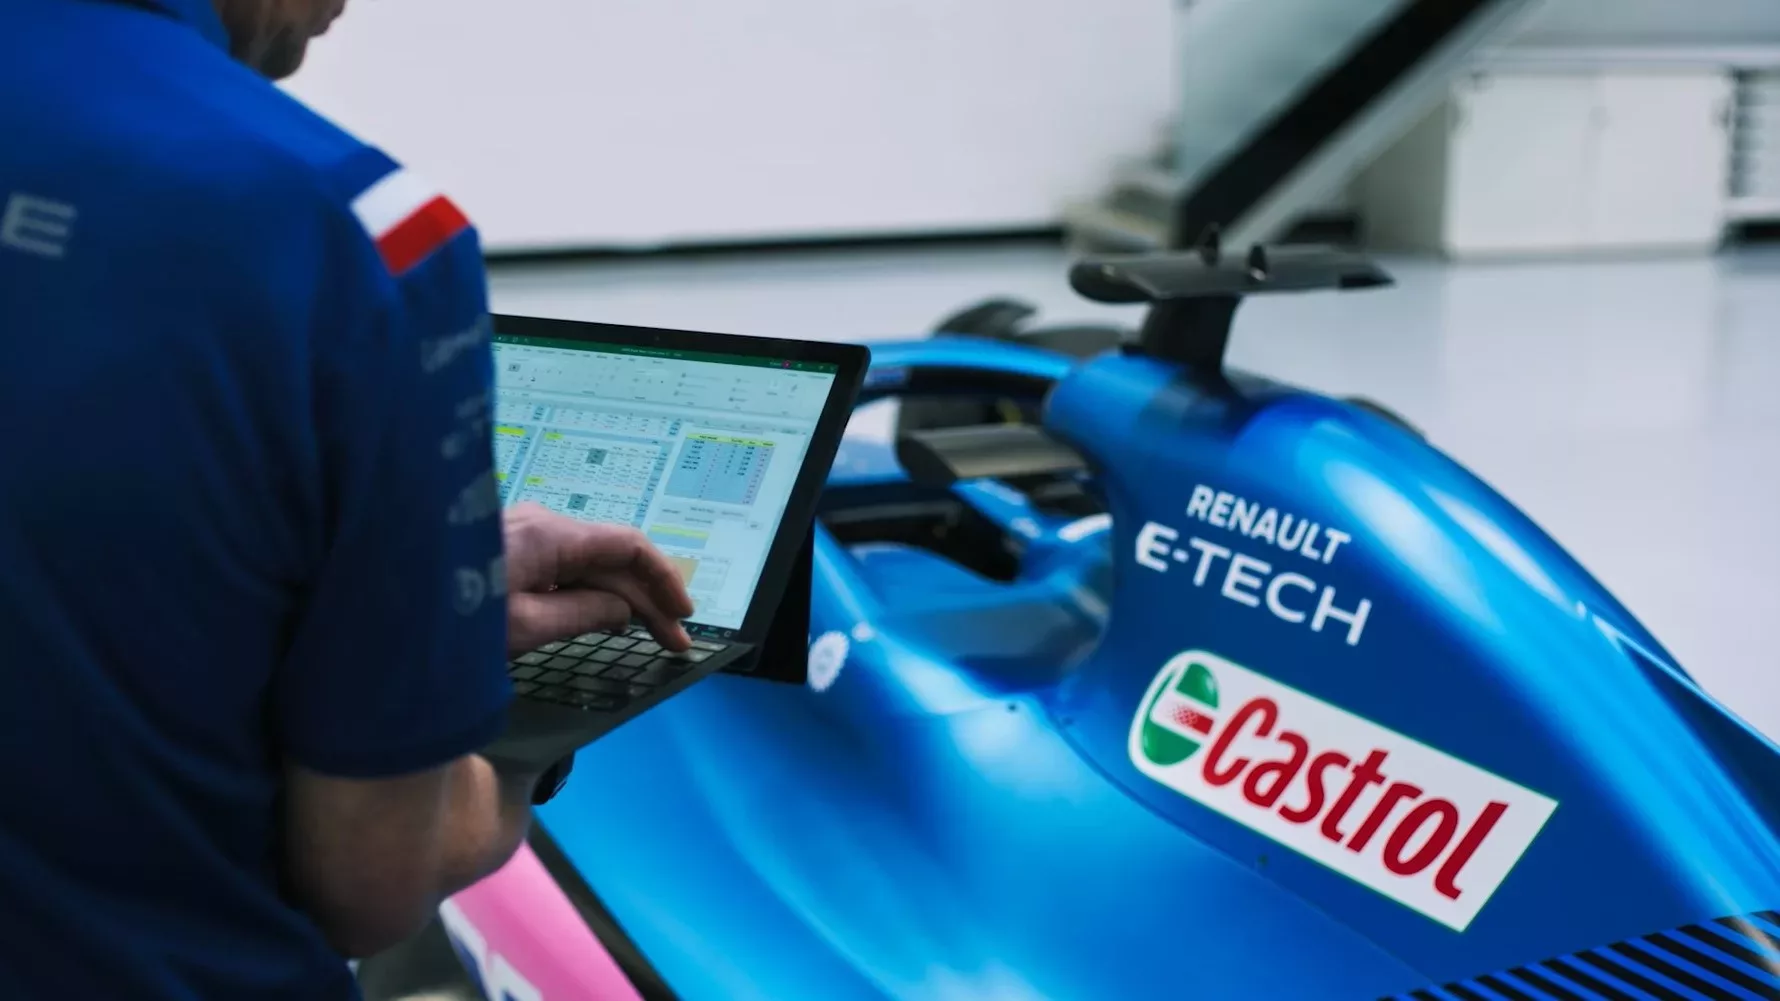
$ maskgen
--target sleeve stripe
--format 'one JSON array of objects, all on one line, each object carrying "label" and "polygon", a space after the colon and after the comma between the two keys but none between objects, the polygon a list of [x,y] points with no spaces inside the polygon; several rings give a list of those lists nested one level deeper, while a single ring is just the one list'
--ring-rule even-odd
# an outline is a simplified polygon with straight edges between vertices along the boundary
[{"label": "sleeve stripe", "polygon": [[411,171],[398,169],[375,184],[353,201],[353,211],[372,238],[390,271],[397,276],[407,272],[470,227],[469,221],[460,210],[435,187]]}]

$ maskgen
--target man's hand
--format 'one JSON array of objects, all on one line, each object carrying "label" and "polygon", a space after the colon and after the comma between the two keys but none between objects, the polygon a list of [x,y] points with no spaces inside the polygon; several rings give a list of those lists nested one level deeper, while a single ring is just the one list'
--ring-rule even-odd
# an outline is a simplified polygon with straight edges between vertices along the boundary
[{"label": "man's hand", "polygon": [[659,643],[673,651],[685,650],[691,643],[680,621],[693,613],[693,604],[676,569],[639,531],[625,526],[583,523],[535,505],[522,505],[507,512],[504,521],[509,597],[509,649],[516,654],[587,632],[621,629],[634,618],[645,624]]}]

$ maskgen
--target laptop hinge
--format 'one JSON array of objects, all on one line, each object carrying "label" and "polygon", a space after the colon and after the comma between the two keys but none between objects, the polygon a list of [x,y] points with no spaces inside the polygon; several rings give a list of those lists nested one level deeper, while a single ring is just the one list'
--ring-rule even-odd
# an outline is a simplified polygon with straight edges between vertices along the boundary
[{"label": "laptop hinge", "polygon": [[725,669],[723,673],[736,674],[768,681],[800,685],[807,683],[811,619],[811,597],[813,581],[813,529],[808,531],[798,551],[792,571],[780,596],[779,603],[764,639],[755,650]]}]

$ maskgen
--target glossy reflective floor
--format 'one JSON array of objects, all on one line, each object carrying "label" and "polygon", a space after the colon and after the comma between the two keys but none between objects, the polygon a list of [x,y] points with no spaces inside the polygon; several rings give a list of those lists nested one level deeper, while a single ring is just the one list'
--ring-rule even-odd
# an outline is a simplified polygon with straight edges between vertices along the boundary
[{"label": "glossy reflective floor", "polygon": [[[1772,737],[1780,731],[1780,449],[1780,251],[1746,251],[1713,258],[1450,266],[1430,261],[1387,260],[1400,285],[1387,291],[1274,298],[1245,305],[1231,351],[1231,364],[1326,392],[1369,395],[1397,409],[1544,525],[1633,610],[1709,690]],[[494,306],[504,312],[810,338],[875,339],[917,335],[947,312],[992,293],[1028,298],[1058,319],[1135,315],[1082,303],[1066,286],[1067,255],[1052,246],[1012,245],[991,248],[848,251],[500,266],[494,274]],[[883,433],[887,416],[862,415],[861,430]]]}]

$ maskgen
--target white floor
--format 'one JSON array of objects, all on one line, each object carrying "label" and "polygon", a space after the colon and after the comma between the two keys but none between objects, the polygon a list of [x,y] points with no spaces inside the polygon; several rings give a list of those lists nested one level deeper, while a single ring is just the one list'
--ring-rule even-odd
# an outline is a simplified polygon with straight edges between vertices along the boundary
[{"label": "white floor", "polygon": [[[1626,602],[1710,691],[1770,735],[1780,739],[1780,648],[1771,632],[1780,614],[1780,252],[1747,252],[1708,259],[1449,266],[1427,261],[1387,261],[1400,283],[1394,290],[1280,298],[1250,302],[1239,317],[1232,364],[1326,392],[1365,394],[1393,406],[1532,515]],[[494,306],[504,312],[809,338],[876,339],[918,336],[942,315],[990,293],[1026,297],[1060,318],[1085,318],[1110,312],[1077,299],[1065,284],[1066,254],[1051,247],[1011,246],[995,249],[862,251],[508,266],[494,272]]]}]

